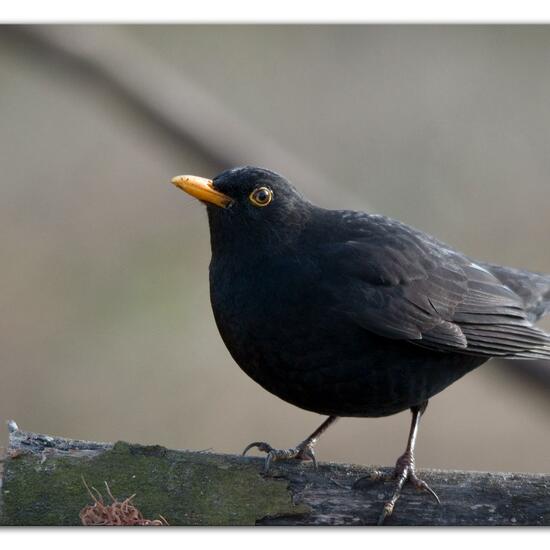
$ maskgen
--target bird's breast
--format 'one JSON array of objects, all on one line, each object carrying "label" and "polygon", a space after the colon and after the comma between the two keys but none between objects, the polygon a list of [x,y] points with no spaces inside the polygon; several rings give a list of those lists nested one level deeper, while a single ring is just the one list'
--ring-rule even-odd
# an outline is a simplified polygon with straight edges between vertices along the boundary
[{"label": "bird's breast", "polygon": [[311,269],[304,274],[300,265],[287,269],[285,265],[265,263],[247,267],[229,262],[212,262],[210,270],[211,303],[217,326],[227,348],[238,365],[254,380],[268,391],[297,406],[323,414],[334,414],[340,416],[383,416],[398,412],[427,399],[483,361],[477,358],[434,352],[403,342],[396,346],[396,341],[378,336],[362,328],[332,306],[331,296],[324,291],[317,272]]},{"label": "bird's breast", "polygon": [[240,366],[252,377],[256,379],[258,369],[266,369],[266,363],[282,359],[282,355],[295,359],[302,351],[321,338],[324,328],[330,323],[329,304],[318,287],[318,276],[314,267],[294,259],[265,259],[247,264],[238,264],[223,258],[212,262],[210,268],[210,283],[211,303],[218,328],[227,347]]}]

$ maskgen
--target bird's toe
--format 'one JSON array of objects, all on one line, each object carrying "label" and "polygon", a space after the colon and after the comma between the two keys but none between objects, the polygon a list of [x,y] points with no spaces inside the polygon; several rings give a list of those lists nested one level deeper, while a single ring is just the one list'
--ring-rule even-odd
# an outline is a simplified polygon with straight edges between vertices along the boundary
[{"label": "bird's toe", "polygon": [[396,486],[391,499],[386,502],[378,521],[378,525],[383,525],[388,517],[392,515],[396,504],[401,495],[404,484],[409,483],[418,490],[428,493],[435,499],[438,504],[441,504],[439,497],[431,487],[423,480],[417,476],[415,467],[414,456],[407,452],[398,459],[393,474],[390,476],[396,481]]},{"label": "bird's toe", "polygon": [[307,444],[301,444],[295,447],[284,449],[277,449],[272,447],[269,443],[257,441],[247,445],[242,454],[244,456],[251,448],[256,448],[261,452],[267,453],[266,455],[264,466],[264,474],[268,474],[271,464],[276,461],[296,459],[297,460],[312,461],[315,468],[317,468],[317,461],[312,446]]}]

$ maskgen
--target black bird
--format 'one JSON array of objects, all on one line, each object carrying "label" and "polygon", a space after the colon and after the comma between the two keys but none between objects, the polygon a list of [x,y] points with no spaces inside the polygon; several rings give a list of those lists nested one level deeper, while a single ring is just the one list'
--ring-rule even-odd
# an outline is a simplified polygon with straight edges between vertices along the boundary
[{"label": "black bird", "polygon": [[412,424],[405,453],[398,459],[393,477],[398,481],[394,494],[384,507],[380,522],[390,515],[406,481],[438,497],[415,473],[414,447],[420,420],[430,398],[492,357],[516,359],[550,359],[550,336],[532,324],[550,310],[550,276],[476,261],[424,233],[391,218],[354,211],[322,209],[308,201],[282,176],[264,168],[240,167],[225,171],[212,180],[191,176],[176,176],[171,182],[207,205],[211,241],[210,286],[211,302],[218,329],[232,357],[249,376],[269,392],[294,405],[329,417],[316,431],[294,448],[279,450],[264,442],[253,442],[245,450],[255,447],[266,453],[265,472],[272,461],[294,458],[315,460],[313,447],[318,438],[338,417],[382,417],[408,409],[412,410]]}]

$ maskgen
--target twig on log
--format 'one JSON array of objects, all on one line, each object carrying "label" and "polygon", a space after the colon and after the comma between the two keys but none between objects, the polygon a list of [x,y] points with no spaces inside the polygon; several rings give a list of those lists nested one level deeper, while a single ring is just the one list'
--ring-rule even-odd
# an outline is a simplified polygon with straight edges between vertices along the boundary
[{"label": "twig on log", "polygon": [[[10,446],[5,460],[0,502],[0,525],[79,525],[79,513],[89,502],[89,496],[82,482],[83,475],[89,484],[99,486],[106,482],[120,500],[137,493],[133,501],[146,517],[163,517],[171,525],[374,525],[392,488],[389,484],[371,479],[376,469],[372,467],[323,463],[315,471],[310,463],[288,462],[275,463],[270,477],[261,476],[263,459],[201,452],[169,450],[159,446],[145,446],[122,443],[111,444],[73,440],[20,431],[14,423],[10,429]],[[407,487],[387,525],[550,525],[550,474],[489,473],[424,470],[420,474],[440,495],[442,503],[439,507],[423,494]]]}]

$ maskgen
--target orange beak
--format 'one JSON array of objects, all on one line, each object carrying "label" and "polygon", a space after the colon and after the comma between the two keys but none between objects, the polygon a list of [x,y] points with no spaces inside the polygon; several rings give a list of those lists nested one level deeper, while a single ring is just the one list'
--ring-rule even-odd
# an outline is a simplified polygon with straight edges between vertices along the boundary
[{"label": "orange beak", "polygon": [[224,208],[228,207],[232,201],[230,197],[214,189],[212,181],[205,178],[189,175],[181,175],[174,177],[171,181],[173,184],[192,196],[201,201]]}]

